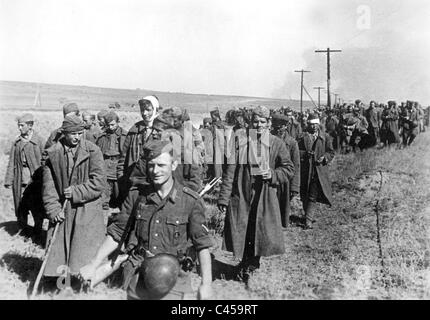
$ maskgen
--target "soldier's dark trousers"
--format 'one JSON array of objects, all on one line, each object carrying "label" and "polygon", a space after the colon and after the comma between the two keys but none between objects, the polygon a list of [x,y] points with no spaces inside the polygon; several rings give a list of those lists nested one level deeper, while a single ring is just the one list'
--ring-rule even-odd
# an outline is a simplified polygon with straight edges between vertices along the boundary
[{"label": "soldier's dark trousers", "polygon": [[407,146],[411,145],[411,144],[414,140],[416,136],[416,135],[413,134],[409,132],[405,131],[404,130],[402,136],[403,146]]},{"label": "soldier's dark trousers", "polygon": [[108,179],[108,187],[109,199],[108,197],[109,206],[113,208],[115,207],[119,207],[120,203],[119,202],[119,194],[120,196],[119,188],[117,180],[112,180]]}]

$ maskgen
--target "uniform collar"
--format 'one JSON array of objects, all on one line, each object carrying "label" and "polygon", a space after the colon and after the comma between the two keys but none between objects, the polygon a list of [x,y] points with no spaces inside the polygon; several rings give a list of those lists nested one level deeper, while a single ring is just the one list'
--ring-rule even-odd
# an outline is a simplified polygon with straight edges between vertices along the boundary
[{"label": "uniform collar", "polygon": [[[180,188],[178,183],[175,179],[174,182],[174,183],[167,197],[167,199],[173,203],[175,203],[180,196],[179,194]],[[156,191],[154,191],[148,196],[148,200],[153,202],[158,205],[162,200],[159,195]]]},{"label": "uniform collar", "polygon": [[37,144],[36,140],[35,142],[35,137],[36,137],[34,133],[34,129],[33,131],[32,129],[28,136],[29,137],[25,138],[21,135],[20,135],[17,137],[16,142],[22,141],[29,142],[34,143],[32,144]]}]

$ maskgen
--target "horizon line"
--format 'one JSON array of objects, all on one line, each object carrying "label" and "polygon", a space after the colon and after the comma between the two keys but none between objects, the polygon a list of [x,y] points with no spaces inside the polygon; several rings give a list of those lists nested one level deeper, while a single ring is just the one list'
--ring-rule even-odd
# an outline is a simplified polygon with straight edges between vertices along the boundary
[{"label": "horizon line", "polygon": [[[46,85],[59,85],[79,87],[84,87],[102,89],[126,90],[133,91],[137,91],[141,90],[144,91],[165,93],[178,94],[197,95],[218,96],[225,97],[248,98],[260,99],[271,100],[276,100],[295,101],[300,102],[300,99],[277,98],[271,97],[248,96],[244,95],[223,94],[215,93],[196,93],[188,92],[172,91],[152,90],[154,89],[137,88],[133,89],[129,88],[102,87],[91,85],[87,85],[83,84],[81,85],[77,84],[59,83],[39,82],[20,80],[8,80],[0,79],[0,82],[28,83]],[[303,99],[304,102],[308,102],[312,103],[312,101]]]}]

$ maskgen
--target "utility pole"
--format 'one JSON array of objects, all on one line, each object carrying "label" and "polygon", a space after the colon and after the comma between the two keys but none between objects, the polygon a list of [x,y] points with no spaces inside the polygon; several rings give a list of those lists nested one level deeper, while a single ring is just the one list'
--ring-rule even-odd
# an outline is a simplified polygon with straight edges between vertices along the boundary
[{"label": "utility pole", "polygon": [[327,106],[330,107],[331,107],[330,87],[330,53],[333,52],[343,52],[340,50],[336,50],[328,48],[326,49],[328,50],[315,50],[316,53],[327,53]]},{"label": "utility pole", "polygon": [[312,72],[310,71],[306,71],[302,69],[303,70],[296,70],[293,72],[300,72],[301,74],[301,90],[300,107],[301,112],[303,115],[303,73],[308,72]]},{"label": "utility pole", "polygon": [[315,87],[313,88],[318,90],[318,108],[320,108],[320,93],[321,89],[324,89],[324,87],[323,87],[317,86],[319,87]]},{"label": "utility pole", "polygon": [[335,97],[334,104],[335,106],[337,102],[337,97],[340,95],[336,93],[333,93]]}]

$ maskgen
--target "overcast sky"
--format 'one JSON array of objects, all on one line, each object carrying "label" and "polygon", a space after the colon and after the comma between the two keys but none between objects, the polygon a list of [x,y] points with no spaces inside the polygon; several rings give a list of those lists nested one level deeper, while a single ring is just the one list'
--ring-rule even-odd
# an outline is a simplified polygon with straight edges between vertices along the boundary
[{"label": "overcast sky", "polygon": [[300,76],[292,71],[304,68],[313,72],[305,75],[305,86],[315,100],[317,95],[312,87],[326,84],[326,54],[314,53],[314,49],[342,49],[341,53],[332,53],[332,90],[347,100],[356,98],[384,100],[393,99],[401,100],[414,99],[430,105],[430,0],[379,0],[375,1],[315,0],[286,1],[276,0],[247,1],[229,0],[148,0],[0,0],[0,79],[122,88],[144,88],[153,90],[291,98],[299,98]]}]

